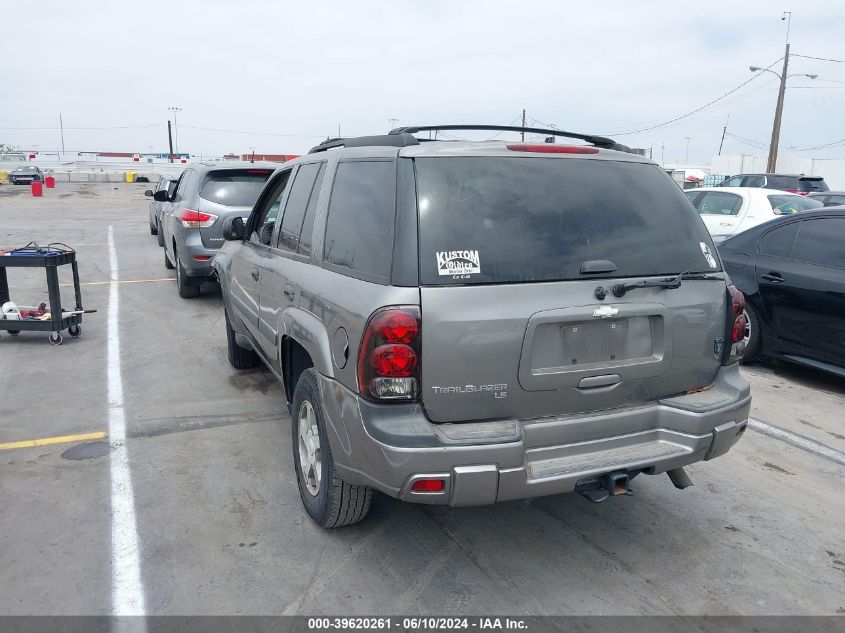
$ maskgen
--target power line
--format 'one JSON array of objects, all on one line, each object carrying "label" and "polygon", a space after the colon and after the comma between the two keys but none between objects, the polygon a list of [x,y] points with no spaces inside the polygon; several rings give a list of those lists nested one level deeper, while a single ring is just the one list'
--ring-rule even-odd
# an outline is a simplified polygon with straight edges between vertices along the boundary
[{"label": "power line", "polygon": [[793,151],[808,151],[821,149],[825,149],[845,144],[845,138],[825,144],[813,147],[796,149]]},{"label": "power line", "polygon": [[[164,127],[165,124],[145,124],[143,125],[107,126],[85,127],[70,127],[64,126],[63,130],[105,130],[126,129],[143,128]],[[58,131],[62,129],[61,127],[0,127],[0,130],[35,130]]]},{"label": "power line", "polygon": [[194,126],[183,124],[179,127],[199,130],[226,133],[251,135],[264,136],[290,137],[307,138],[325,138],[325,134],[316,135],[308,134],[294,134],[288,133],[262,132],[224,129]]},{"label": "power line", "polygon": [[769,145],[764,143],[743,137],[730,132],[726,132],[726,136],[738,141],[748,146],[752,147],[756,149],[768,149]]},{"label": "power line", "polygon": [[838,63],[845,63],[845,60],[832,59],[819,57],[809,56],[797,54],[792,53],[790,56],[803,58],[816,60],[823,61]]},{"label": "power line", "polygon": [[[663,127],[675,122],[686,118],[703,110],[727,97],[758,78],[763,73],[757,73],[747,80],[729,91],[705,104],[691,111],[673,118],[665,122],[655,125],[630,131],[613,133],[613,136],[622,136],[639,133],[652,130]],[[780,58],[765,68],[770,68],[779,62],[783,58]]]},{"label": "power line", "polygon": [[[522,115],[518,114],[510,123],[507,124],[508,127],[513,126],[516,122],[520,120]],[[501,131],[500,131],[494,135],[486,139],[487,141],[492,140],[496,138],[501,135],[504,131],[505,130]]]}]

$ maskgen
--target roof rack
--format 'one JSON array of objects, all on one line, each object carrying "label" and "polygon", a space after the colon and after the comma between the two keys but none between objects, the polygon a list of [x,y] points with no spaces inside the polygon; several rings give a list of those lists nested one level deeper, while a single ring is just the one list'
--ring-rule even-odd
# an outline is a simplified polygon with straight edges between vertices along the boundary
[{"label": "roof rack", "polygon": [[344,138],[330,138],[309,150],[309,154],[320,152],[339,147],[387,146],[394,147],[403,147],[413,145],[417,145],[421,142],[411,134],[395,133],[392,132],[387,135],[368,136]]},{"label": "roof rack", "polygon": [[404,147],[418,144],[429,139],[417,139],[413,134],[426,131],[469,130],[498,131],[507,131],[555,136],[577,139],[585,141],[597,147],[627,152],[633,152],[629,147],[619,144],[607,137],[569,132],[560,130],[540,128],[477,124],[479,125],[451,125],[409,126],[392,129],[387,135],[382,135],[342,138],[329,138],[309,150],[309,154],[326,151],[330,149],[341,147],[387,146],[392,147]]},{"label": "roof rack", "polygon": [[472,130],[495,131],[508,131],[556,136],[583,140],[597,147],[622,151],[632,151],[628,147],[617,143],[612,139],[600,136],[570,132],[554,129],[527,127],[477,124],[455,125],[407,126],[393,129],[388,134],[412,134],[425,131]]}]

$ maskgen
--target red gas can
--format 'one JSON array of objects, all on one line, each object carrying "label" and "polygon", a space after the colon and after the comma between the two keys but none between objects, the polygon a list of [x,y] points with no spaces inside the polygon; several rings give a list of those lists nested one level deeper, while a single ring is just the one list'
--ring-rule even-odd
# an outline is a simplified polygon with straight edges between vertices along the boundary
[{"label": "red gas can", "polygon": [[55,178],[52,176],[47,176],[45,179],[45,184],[46,188],[50,188],[51,189],[55,187]]},{"label": "red gas can", "polygon": [[37,197],[41,197],[43,192],[43,186],[41,182],[37,181],[33,181],[31,184],[31,188],[32,196]]}]

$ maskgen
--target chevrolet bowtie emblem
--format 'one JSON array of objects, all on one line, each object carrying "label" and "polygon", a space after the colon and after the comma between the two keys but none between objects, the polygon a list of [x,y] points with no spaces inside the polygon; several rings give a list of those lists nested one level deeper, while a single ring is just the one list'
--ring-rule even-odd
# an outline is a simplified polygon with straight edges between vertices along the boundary
[{"label": "chevrolet bowtie emblem", "polygon": [[593,317],[600,318],[608,318],[618,314],[619,309],[604,305],[599,307],[595,309],[593,313]]}]

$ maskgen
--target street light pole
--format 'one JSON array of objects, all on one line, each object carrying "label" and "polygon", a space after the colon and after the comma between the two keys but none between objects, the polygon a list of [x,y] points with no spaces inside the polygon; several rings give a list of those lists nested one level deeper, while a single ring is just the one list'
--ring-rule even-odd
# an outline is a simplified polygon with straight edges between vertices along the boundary
[{"label": "street light pole", "polygon": [[782,117],[786,84],[790,46],[787,42],[785,49],[784,62],[782,72],[780,76],[780,84],[770,143],[767,165],[767,173],[772,173],[776,172],[778,148]]},{"label": "street light pole", "polygon": [[686,146],[685,163],[688,163],[689,151],[689,145],[691,138],[692,137],[685,137],[686,141],[687,141]]},{"label": "street light pole", "polygon": [[[769,69],[755,66],[750,67],[751,72],[770,72],[779,78],[780,83],[769,148],[767,164],[767,173],[774,173],[777,168],[778,149],[782,118],[786,85],[788,77],[788,68],[790,51],[789,36],[791,21],[791,11],[784,11],[781,19],[787,21],[786,41],[781,75]],[[799,73],[791,76],[803,76],[815,80],[819,75]]]},{"label": "street light pole", "polygon": [[170,106],[169,105],[168,110],[173,113],[173,124],[174,140],[175,150],[178,155],[179,151],[178,146],[178,133],[177,118],[177,114],[182,111],[182,107]]}]

